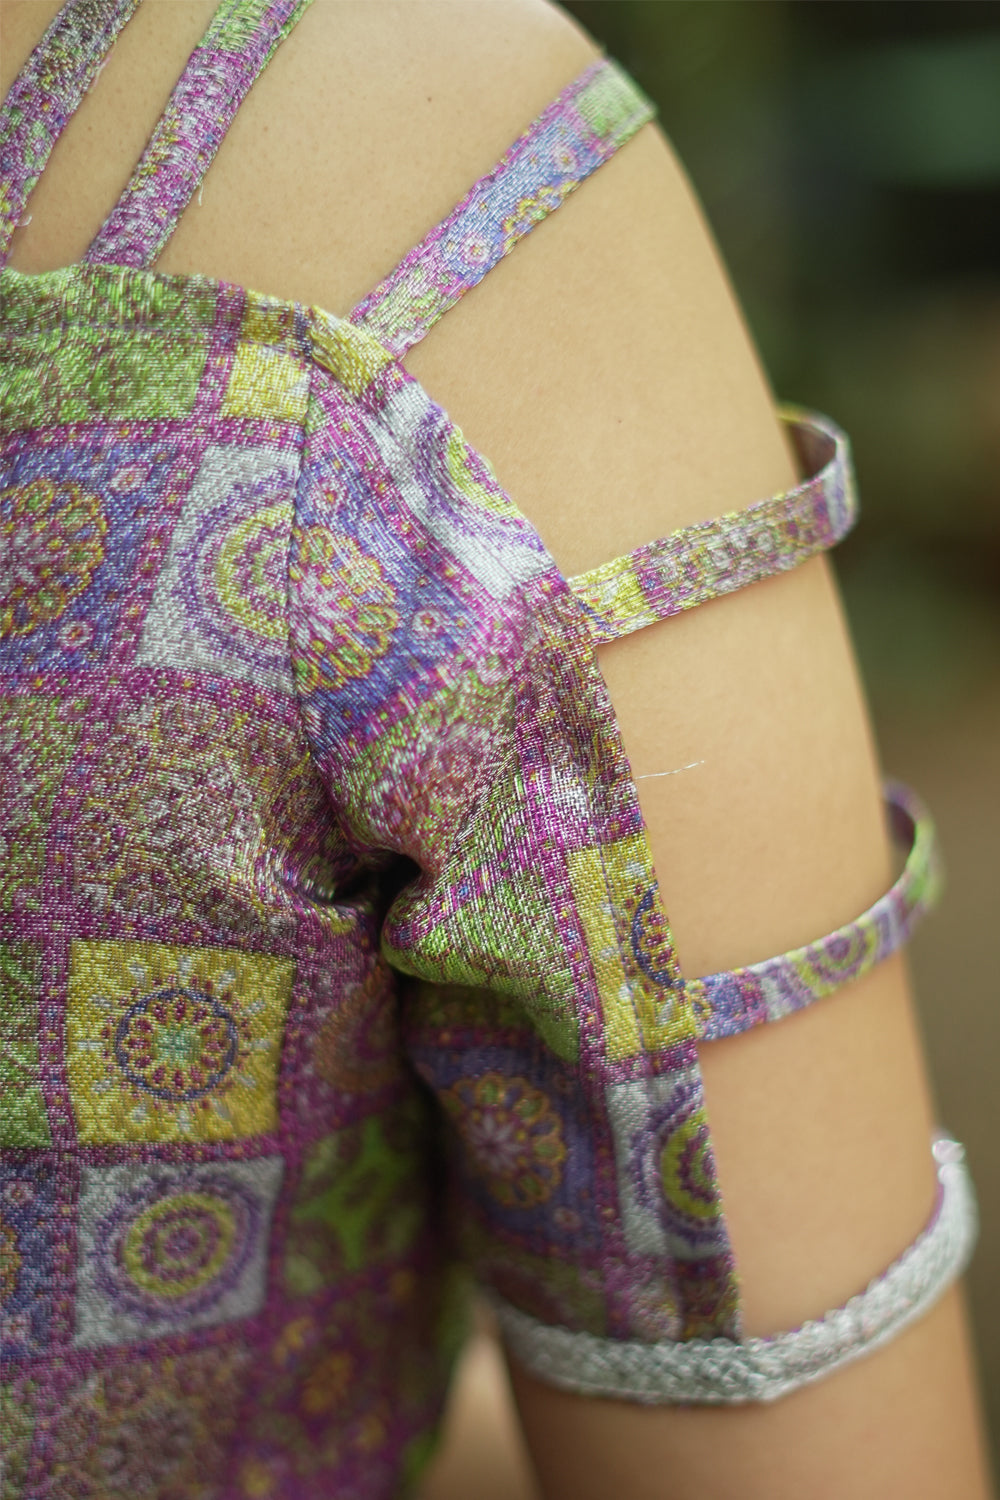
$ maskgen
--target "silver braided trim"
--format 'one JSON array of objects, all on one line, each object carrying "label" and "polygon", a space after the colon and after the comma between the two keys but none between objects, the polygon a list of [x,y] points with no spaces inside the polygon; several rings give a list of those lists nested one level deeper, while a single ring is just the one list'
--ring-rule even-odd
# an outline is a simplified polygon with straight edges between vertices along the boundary
[{"label": "silver braided trim", "polygon": [[497,1298],[493,1301],[510,1351],[533,1373],[549,1383],[581,1393],[617,1397],[645,1403],[699,1403],[728,1404],[774,1400],[880,1347],[927,1310],[967,1265],[976,1237],[978,1221],[975,1196],[960,1143],[939,1134],[933,1144],[940,1189],[936,1210],[924,1231],[879,1278],[841,1307],[794,1330],[766,1338],[693,1340],[650,1344],[601,1338],[542,1323]]}]

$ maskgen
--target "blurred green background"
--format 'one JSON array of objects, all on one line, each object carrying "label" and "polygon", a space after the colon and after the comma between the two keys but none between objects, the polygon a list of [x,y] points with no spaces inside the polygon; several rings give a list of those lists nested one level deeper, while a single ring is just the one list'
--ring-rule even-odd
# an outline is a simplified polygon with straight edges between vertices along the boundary
[{"label": "blurred green background", "polygon": [[837,553],[836,563],[872,705],[885,768],[916,786],[931,803],[941,832],[950,879],[945,902],[912,945],[913,966],[941,1120],[966,1142],[979,1191],[984,1228],[970,1279],[974,1327],[995,1446],[1000,1451],[1000,1126],[998,1101],[1000,932],[1000,5],[991,0],[568,0],[566,7],[646,90],[699,192],[778,395],[831,414],[852,436],[862,495],[862,523]]}]

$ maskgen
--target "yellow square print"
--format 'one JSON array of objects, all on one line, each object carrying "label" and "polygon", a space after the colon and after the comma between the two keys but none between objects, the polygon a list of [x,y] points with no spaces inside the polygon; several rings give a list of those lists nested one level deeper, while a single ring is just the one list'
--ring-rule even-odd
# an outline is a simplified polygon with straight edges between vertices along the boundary
[{"label": "yellow square print", "polygon": [[[669,988],[669,976],[658,973],[658,966],[667,961],[661,944],[649,944],[644,930],[647,913],[655,911],[652,870],[645,835],[636,835],[605,846],[594,846],[567,854],[567,866],[600,993],[607,1057],[616,1061],[667,1048],[693,1034],[693,1015],[685,992]],[[614,891],[621,908],[629,914],[631,962],[625,967],[608,890]]]},{"label": "yellow square print", "polygon": [[267,1133],[277,1127],[277,1077],[295,966],[291,960],[227,949],[181,947],[125,941],[71,943],[66,1042],[68,1080],[79,1141],[89,1143],[233,1140]]},{"label": "yellow square print", "polygon": [[308,401],[308,374],[300,357],[284,350],[240,342],[237,348],[231,373],[221,408],[222,417],[270,419],[298,422],[304,418]]},{"label": "yellow square print", "polygon": [[623,570],[619,561],[597,567],[585,575],[574,587],[579,596],[602,618],[612,621],[625,620],[637,620],[641,623],[653,623],[657,617],[655,611],[647,604],[633,565]]}]

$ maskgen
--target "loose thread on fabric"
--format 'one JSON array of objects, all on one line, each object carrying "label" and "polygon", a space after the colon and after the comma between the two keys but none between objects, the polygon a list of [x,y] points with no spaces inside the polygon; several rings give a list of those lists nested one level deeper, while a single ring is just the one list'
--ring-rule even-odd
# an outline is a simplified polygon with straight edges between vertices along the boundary
[{"label": "loose thread on fabric", "polygon": [[655,779],[679,774],[683,772],[705,764],[705,759],[700,759],[696,761],[689,763],[681,767],[656,773],[645,773],[635,778],[636,780]]}]

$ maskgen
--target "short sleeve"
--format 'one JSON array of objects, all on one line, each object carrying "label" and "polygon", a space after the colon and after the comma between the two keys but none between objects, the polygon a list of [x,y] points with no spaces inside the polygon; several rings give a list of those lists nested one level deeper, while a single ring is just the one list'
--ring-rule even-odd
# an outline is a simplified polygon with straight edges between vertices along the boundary
[{"label": "short sleeve", "polygon": [[[289,576],[294,665],[306,727],[331,800],[350,841],[373,856],[379,851],[407,857],[410,876],[394,891],[382,925],[382,952],[400,977],[405,1049],[447,1124],[452,1223],[464,1253],[503,1311],[530,1364],[559,1383],[642,1399],[752,1399],[787,1387],[788,1359],[777,1357],[775,1391],[758,1382],[743,1356],[736,1276],[716,1179],[696,1043],[711,1033],[714,989],[680,975],[635,787],[598,660],[586,608],[460,432],[368,334],[327,321],[317,332],[317,360],[338,378],[316,383]],[[969,1248],[969,1206],[960,1183],[937,1207],[942,1228],[907,1284],[882,1298],[888,1320],[916,1307],[930,1257],[953,1268]],[[901,934],[930,878],[911,863],[906,896],[820,956],[842,978],[886,949],[887,922]],[[731,977],[745,999],[748,1021],[766,1018],[766,986],[779,987],[799,970]],[[813,1378],[832,1362],[824,1345],[803,1378]],[[714,1353],[737,1350],[735,1375]]]},{"label": "short sleeve", "polygon": [[[684,1003],[634,788],[583,609],[531,528],[445,414],[362,331],[325,319],[317,333],[318,359],[339,378],[315,380],[289,572],[294,668],[306,729],[337,816],[357,850],[404,854],[417,868],[385,916],[382,950],[408,978],[405,1026],[410,1054],[454,1128],[455,1172],[477,1261],[491,1279],[574,1327],[664,1337],[733,1327],[731,1261],[715,1193],[695,1050],[695,1025]],[[649,1097],[676,1136],[677,1217],[668,1227],[644,1188],[635,1196],[629,1245],[617,1207],[615,1133]]]}]

